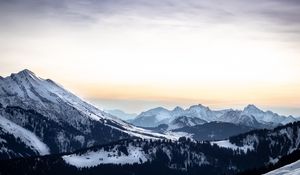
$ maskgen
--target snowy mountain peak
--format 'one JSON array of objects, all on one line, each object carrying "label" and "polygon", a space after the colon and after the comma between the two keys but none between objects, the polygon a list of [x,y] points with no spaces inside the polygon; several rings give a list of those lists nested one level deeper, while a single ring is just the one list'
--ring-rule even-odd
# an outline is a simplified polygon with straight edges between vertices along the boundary
[{"label": "snowy mountain peak", "polygon": [[170,111],[162,107],[157,107],[152,109],[151,109],[147,111],[141,113],[140,115],[152,115],[158,113],[164,112],[168,112]]},{"label": "snowy mountain peak", "polygon": [[184,111],[184,109],[178,106],[177,106],[171,111],[174,112],[180,112]]},{"label": "snowy mountain peak", "polygon": [[21,71],[17,74],[21,74],[34,75],[35,77],[35,74],[31,71],[27,69],[25,69]]},{"label": "snowy mountain peak", "polygon": [[16,83],[17,85],[21,85],[21,84],[23,85],[28,84],[26,85],[30,84],[32,85],[33,83],[37,83],[39,84],[43,82],[41,81],[45,81],[41,78],[40,78],[37,76],[31,71],[27,69],[25,69],[17,73],[13,73],[9,76],[1,80],[6,80],[8,83],[10,80],[10,79]]},{"label": "snowy mountain peak", "polygon": [[158,108],[154,108],[153,110],[160,111],[166,111],[168,110],[162,107],[156,107]]},{"label": "snowy mountain peak", "polygon": [[11,76],[16,76],[24,78],[34,78],[34,79],[38,77],[31,71],[27,69],[25,69],[21,71],[16,74],[12,73]]},{"label": "snowy mountain peak", "polygon": [[202,124],[207,123],[206,121],[199,118],[195,117],[179,116],[181,117],[178,117],[172,121],[169,125],[168,131],[169,130],[177,129],[185,127],[189,127]]},{"label": "snowy mountain peak", "polygon": [[247,105],[244,109],[244,111],[253,112],[263,112],[263,111],[259,109],[259,108],[252,104]]},{"label": "snowy mountain peak", "polygon": [[190,106],[189,110],[194,109],[206,110],[210,110],[209,107],[203,105],[201,104],[197,104],[199,105],[194,105]]}]

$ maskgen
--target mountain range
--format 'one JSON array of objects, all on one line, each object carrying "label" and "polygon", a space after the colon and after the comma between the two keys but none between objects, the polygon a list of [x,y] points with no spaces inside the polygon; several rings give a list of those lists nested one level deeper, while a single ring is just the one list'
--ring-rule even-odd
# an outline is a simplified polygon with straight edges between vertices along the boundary
[{"label": "mountain range", "polygon": [[4,78],[0,76],[0,174],[99,174],[99,172],[106,174],[186,174],[235,174],[245,172],[254,172],[258,168],[274,165],[281,162],[284,157],[294,154],[300,147],[300,123],[292,116],[284,116],[268,111],[263,111],[253,105],[248,105],[242,110],[227,109],[223,110],[213,110],[202,105],[195,105],[185,109],[178,107],[170,110],[160,107],[143,112],[134,119],[126,122],[115,116],[99,109],[81,99],[50,79],[42,79],[29,70],[24,70]]},{"label": "mountain range", "polygon": [[242,110],[224,109],[226,110],[212,110],[208,107],[198,104],[200,105],[194,105],[186,109],[179,107],[174,108],[173,110],[169,110],[161,107],[156,108],[140,113],[135,119],[130,121],[133,125],[144,127],[156,127],[162,124],[168,125],[167,130],[172,130],[180,128],[189,126],[193,126],[210,122],[226,122],[235,124],[242,125],[254,128],[272,128],[276,126],[282,125],[293,122],[298,120],[292,116],[285,116],[274,113],[270,111],[264,111],[258,108],[254,105],[248,105]]},{"label": "mountain range", "polygon": [[155,108],[141,113],[135,119],[127,121],[135,125],[150,130],[164,134],[168,133],[172,133],[176,135],[180,135],[189,137],[199,141],[204,140],[215,140],[226,139],[231,136],[237,135],[254,129],[262,129],[264,128],[269,129],[289,123],[294,122],[299,120],[291,116],[285,116],[269,111],[264,111],[258,108],[254,105],[248,105],[242,110],[225,109],[223,110],[212,110],[208,107],[198,104],[200,105],[194,105],[186,109],[180,107],[176,107],[172,110],[169,110],[162,107]]}]

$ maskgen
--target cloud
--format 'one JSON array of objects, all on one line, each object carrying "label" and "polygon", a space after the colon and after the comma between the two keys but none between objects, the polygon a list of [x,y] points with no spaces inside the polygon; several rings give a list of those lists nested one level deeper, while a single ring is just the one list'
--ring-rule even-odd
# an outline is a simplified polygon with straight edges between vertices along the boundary
[{"label": "cloud", "polygon": [[269,0],[261,1],[257,0],[249,1],[242,1],[234,0],[220,1],[216,0],[212,1],[186,0],[187,1],[175,0],[102,0],[17,0],[0,0],[1,18],[5,18],[15,16],[17,20],[27,16],[33,18],[49,18],[59,20],[63,20],[66,22],[95,22],[100,19],[113,16],[122,16],[123,18],[135,16],[155,19],[168,18],[174,20],[186,20],[191,21],[196,24],[199,23],[233,23],[237,21],[241,23],[260,22],[270,23],[274,25],[281,25],[285,24],[299,27],[300,21],[300,3],[296,0]]},{"label": "cloud", "polygon": [[[230,90],[225,93],[223,84],[231,84],[237,88],[253,89],[250,85],[260,85],[264,82],[269,85],[263,89],[267,92],[272,91],[275,95],[279,92],[292,94],[294,99],[298,92],[276,89],[276,85],[284,86],[288,81],[299,82],[299,62],[293,60],[299,58],[300,26],[300,2],[296,0],[192,0],[27,0],[0,0],[0,50],[1,62],[7,73],[14,69],[15,71],[27,64],[33,68],[62,80],[62,82],[80,82],[73,86],[79,89],[78,84],[87,84],[97,81],[105,84],[95,85],[97,92],[103,93],[99,88],[104,87],[106,83],[112,83],[111,87],[121,87],[113,82],[133,85],[140,84],[147,87],[159,85],[168,90],[148,90],[146,94],[158,93],[163,91],[163,95],[170,92],[170,96],[177,96],[179,91],[185,93],[181,95],[186,97],[187,93],[181,89],[175,92],[170,91],[180,84],[186,84],[190,87],[195,87],[195,93],[191,93],[193,99],[198,92],[197,100],[207,94],[211,97],[217,93],[201,93],[200,88],[207,84],[208,92],[220,92],[217,98],[224,94],[234,94]],[[109,87],[110,93],[124,95],[124,88],[114,90]],[[285,43],[296,45],[296,51],[287,50]],[[244,94],[252,94],[247,91],[238,93],[234,90],[238,97]],[[82,91],[90,91],[87,85]],[[149,101],[149,106],[158,103]],[[140,102],[134,102],[132,106],[136,106]],[[221,87],[212,91],[212,87]],[[257,96],[265,96],[265,92]],[[226,96],[225,99],[233,99]],[[134,96],[130,93],[125,95]],[[137,94],[136,89],[133,94]]]},{"label": "cloud", "polygon": [[99,27],[106,27],[106,26],[135,28],[139,26],[157,28],[162,27],[177,28],[204,29],[217,28],[220,26],[231,26],[238,30],[243,27],[272,35],[284,41],[288,40],[294,42],[299,42],[300,36],[300,1],[296,0],[254,0],[250,1],[230,0],[225,1],[213,0],[209,1],[199,0],[134,0],[0,0],[0,23],[5,24],[0,30],[11,31],[26,30],[31,30],[35,27],[38,31],[40,27],[51,27],[52,23],[58,22],[57,26],[73,26],[79,24],[79,26],[88,27],[95,24]]},{"label": "cloud", "polygon": [[235,0],[221,1],[213,0],[215,1],[208,1],[188,0],[184,1],[178,0],[154,0],[150,1],[144,0],[97,0],[38,0],[40,1],[32,0],[2,0],[0,3],[3,11],[2,13],[12,12],[13,13],[35,13],[41,15],[53,15],[69,17],[84,16],[89,16],[92,18],[98,15],[132,14],[139,15],[149,15],[149,17],[166,16],[170,16],[177,14],[202,17],[201,15],[212,18],[220,18],[229,17],[234,17],[249,15],[255,15],[255,13],[261,14],[262,16],[274,18],[281,20],[293,22],[299,22],[299,18],[293,15],[299,13],[300,4],[299,1],[290,0],[284,1],[275,0],[267,1],[260,1],[256,0],[252,1],[239,1]]}]

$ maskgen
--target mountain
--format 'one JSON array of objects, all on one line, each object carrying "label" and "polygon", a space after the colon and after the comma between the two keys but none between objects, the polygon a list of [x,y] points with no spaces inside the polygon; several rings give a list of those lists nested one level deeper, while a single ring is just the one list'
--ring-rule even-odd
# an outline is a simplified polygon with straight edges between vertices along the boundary
[{"label": "mountain", "polygon": [[243,125],[255,128],[260,128],[262,124],[259,123],[254,116],[250,115],[246,115],[242,113],[244,112],[237,110],[229,110],[224,113],[224,114],[219,117],[218,121],[231,123],[239,125]]},{"label": "mountain", "polygon": [[300,148],[300,121],[270,130],[264,129],[251,131],[246,133],[231,137],[226,140],[207,142],[202,141],[198,142],[182,137],[178,141],[172,140],[127,139],[114,142],[108,144],[95,146],[90,148],[80,150],[70,154],[58,155],[51,155],[40,157],[25,158],[0,161],[0,170],[1,174],[20,174],[25,172],[29,174],[54,174],[58,173],[71,174],[99,174],[99,172],[111,175],[146,174],[164,174],[168,175],[175,174],[179,175],[214,174],[236,174],[251,169],[255,169],[264,166],[274,164],[283,157],[296,151]]},{"label": "mountain", "polygon": [[186,116],[193,117],[197,117],[202,119],[208,122],[215,121],[217,120],[220,115],[225,114],[223,113],[227,111],[221,110],[223,111],[213,111],[208,107],[204,106],[201,104],[197,105],[194,105],[189,108],[183,112],[186,113]]},{"label": "mountain", "polygon": [[288,116],[288,117],[280,115],[276,113],[270,112],[272,111],[267,111],[265,112],[257,108],[256,106],[252,105],[247,105],[242,112],[242,115],[246,115],[255,117],[255,119],[259,122],[264,124],[268,123],[285,124],[292,122],[297,121],[293,116]]},{"label": "mountain", "polygon": [[170,122],[173,118],[171,111],[161,107],[160,107],[145,111],[147,112],[143,112],[139,115],[133,120],[132,119],[131,123],[137,126],[148,127],[155,127],[161,124],[165,124]]},{"label": "mountain", "polygon": [[193,120],[197,118],[202,120],[202,123],[215,121],[222,122],[226,122],[256,128],[273,128],[277,126],[286,124],[291,122],[298,121],[292,116],[285,116],[279,115],[270,111],[263,111],[259,109],[253,105],[248,105],[242,110],[224,109],[226,110],[213,110],[200,104],[198,105],[193,105],[187,109],[183,109],[179,107],[177,107],[171,111],[161,107],[153,109],[143,112],[130,122],[136,126],[147,127],[155,127],[161,124],[165,124],[169,125],[168,130],[180,128],[180,125],[176,128],[173,127],[176,122],[177,118],[185,116],[185,124],[181,124],[183,127],[189,125],[189,120]]},{"label": "mountain", "polygon": [[120,119],[125,121],[134,119],[137,115],[138,114],[132,113],[133,114],[129,113],[125,113],[124,111],[117,109],[113,109],[115,110],[104,110],[105,112],[117,117]]},{"label": "mountain", "polygon": [[208,122],[210,123],[205,123],[201,125],[189,126],[188,126],[173,130],[170,131],[175,132],[179,132],[188,133],[191,137],[192,138],[199,141],[206,140],[206,141],[213,140],[217,140],[228,139],[229,137],[248,132],[248,131],[253,130],[253,128],[242,125],[232,124],[234,123],[216,122]]},{"label": "mountain", "polygon": [[41,79],[32,72],[28,70],[24,70],[16,74],[0,79],[0,102],[1,106],[0,111],[1,118],[4,122],[4,118],[30,132],[34,134],[39,140],[47,145],[50,153],[70,152],[79,149],[99,144],[103,144],[122,139],[135,137],[142,138],[164,138],[165,135],[154,133],[131,125],[109,114],[102,111],[82,100],[53,81],[49,79]]},{"label": "mountain", "polygon": [[172,120],[168,126],[168,129],[171,130],[179,128],[187,127],[191,127],[196,125],[200,125],[208,122],[206,122],[206,121],[196,117],[193,117],[182,116],[175,118],[173,121]]}]

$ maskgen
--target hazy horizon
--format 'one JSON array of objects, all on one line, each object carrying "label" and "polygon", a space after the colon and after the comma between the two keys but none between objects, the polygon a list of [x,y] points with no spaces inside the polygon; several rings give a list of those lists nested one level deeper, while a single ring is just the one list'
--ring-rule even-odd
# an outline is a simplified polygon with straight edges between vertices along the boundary
[{"label": "hazy horizon", "polygon": [[[180,103],[176,104],[173,102],[150,101],[132,100],[126,100],[104,99],[84,99],[86,100],[90,103],[104,110],[120,110],[126,113],[133,114],[133,113],[139,115],[140,113],[154,108],[161,107],[171,110],[178,106],[184,108],[182,109],[186,109],[191,106],[200,104],[204,106],[206,106],[213,110],[232,109],[237,110],[241,110],[250,104],[228,106],[230,105],[224,106],[216,106],[212,105],[212,106],[207,105],[200,102],[190,103],[188,104],[184,103]],[[284,115],[287,116],[291,115],[294,117],[300,117],[300,108],[280,107],[261,106],[254,104],[253,105],[264,111],[271,111],[280,115]]]},{"label": "hazy horizon", "polygon": [[98,1],[91,0],[79,1],[20,0],[8,1],[0,1],[0,36],[0,76],[4,77],[27,68],[43,78],[49,78],[61,84],[69,90],[103,109],[120,109],[125,111],[138,113],[153,107],[163,106],[170,109],[179,106],[187,107],[199,103],[215,109],[231,108],[240,109],[249,104],[254,104],[265,110],[271,110],[280,114],[300,116],[300,17],[300,2],[295,0],[245,1],[232,0],[226,1],[204,1],[188,0],[183,2],[176,0],[159,0],[147,1],[143,0],[113,1],[102,0]]}]

